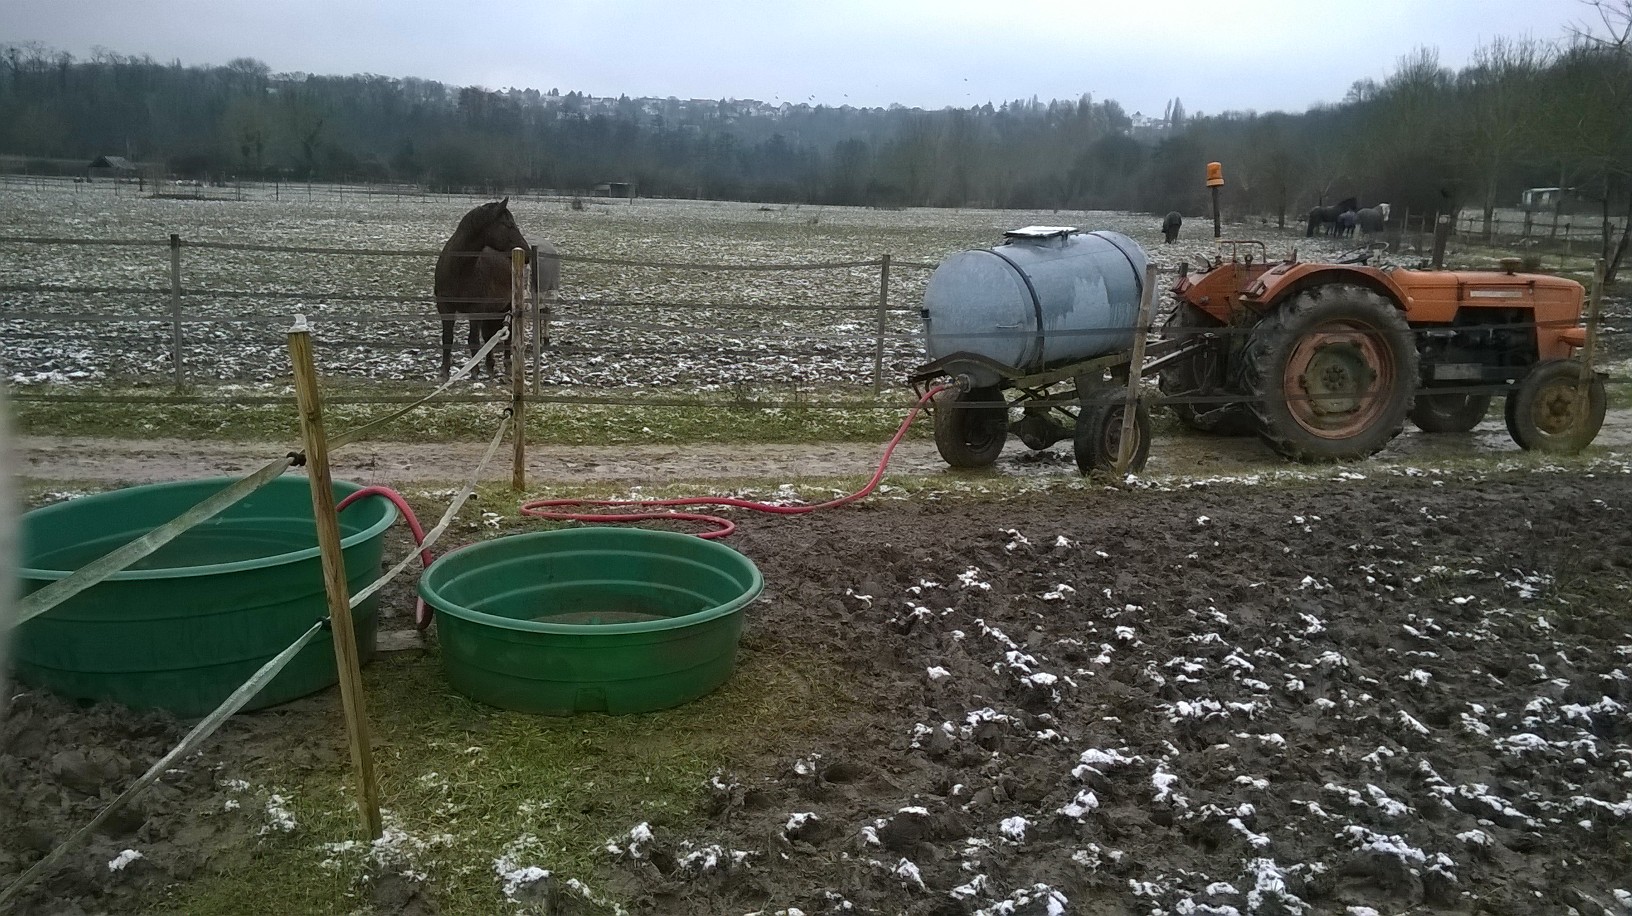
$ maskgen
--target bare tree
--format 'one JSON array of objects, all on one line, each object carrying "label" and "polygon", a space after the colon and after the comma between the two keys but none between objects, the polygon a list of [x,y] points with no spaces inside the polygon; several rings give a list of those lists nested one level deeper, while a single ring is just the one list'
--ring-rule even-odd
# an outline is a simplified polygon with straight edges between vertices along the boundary
[{"label": "bare tree", "polygon": [[1493,216],[1500,184],[1505,174],[1525,152],[1533,148],[1534,113],[1542,106],[1542,75],[1553,59],[1551,49],[1533,40],[1497,38],[1475,52],[1472,65],[1462,71],[1457,80],[1458,111],[1460,118],[1461,159],[1469,166],[1480,192],[1487,243],[1493,235]]},{"label": "bare tree", "polygon": [[[1632,242],[1632,123],[1625,113],[1632,109],[1632,0],[1583,0],[1596,18],[1572,27],[1575,42],[1569,52],[1573,85],[1583,94],[1576,105],[1586,129],[1580,131],[1580,153],[1588,170],[1595,173],[1599,183],[1603,232],[1603,254],[1608,262],[1607,279],[1614,280]],[[1610,216],[1614,203],[1625,203],[1624,219],[1617,242]]]}]

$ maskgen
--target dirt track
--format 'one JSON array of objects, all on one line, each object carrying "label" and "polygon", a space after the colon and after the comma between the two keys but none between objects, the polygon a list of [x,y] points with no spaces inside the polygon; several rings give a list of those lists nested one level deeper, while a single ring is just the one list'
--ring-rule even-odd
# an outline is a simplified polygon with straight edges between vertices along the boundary
[{"label": "dirt track", "polygon": [[[730,477],[829,476],[863,472],[876,462],[882,447],[868,444],[808,444],[804,445],[706,446],[530,447],[528,453],[528,479],[554,483],[649,482]],[[24,437],[19,446],[22,475],[52,479],[143,483],[211,475],[243,474],[288,451],[290,444],[203,443],[180,440],[138,440]],[[332,459],[334,477],[366,483],[461,480],[475,469],[486,449],[486,444],[365,443],[337,452]],[[891,466],[902,473],[928,473],[943,467],[931,442],[906,442],[898,450]],[[511,471],[509,446],[503,446],[483,476],[490,480],[509,480]]]},{"label": "dirt track", "polygon": [[[829,443],[821,444],[730,446],[713,445],[557,446],[533,446],[528,451],[528,481],[535,483],[564,484],[634,483],[647,484],[689,480],[831,477],[870,473],[883,451],[879,443]],[[207,476],[244,474],[289,450],[289,443],[214,443],[171,439],[137,440],[23,436],[19,440],[17,473],[24,477],[134,484]],[[487,446],[474,443],[361,443],[333,455],[334,476],[366,484],[461,480],[475,468]],[[1147,471],[1152,474],[1230,473],[1283,463],[1256,440],[1157,436]],[[1379,460],[1433,460],[1474,455],[1516,452],[1497,411],[1470,434],[1428,436],[1409,429],[1379,456]],[[1012,437],[996,469],[1004,474],[1072,474],[1069,443],[1060,443],[1044,454],[1030,453]],[[947,470],[928,439],[908,439],[897,449],[890,467],[895,474],[936,474]],[[1612,450],[1632,449],[1632,410],[1611,410],[1595,445]],[[489,480],[508,480],[511,472],[509,447],[504,446],[484,475]]]}]

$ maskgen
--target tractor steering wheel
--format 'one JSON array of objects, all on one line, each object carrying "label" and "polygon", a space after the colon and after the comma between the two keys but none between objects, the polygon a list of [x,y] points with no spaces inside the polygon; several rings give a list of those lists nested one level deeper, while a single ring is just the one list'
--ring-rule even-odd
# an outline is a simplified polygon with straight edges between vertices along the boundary
[{"label": "tractor steering wheel", "polygon": [[1372,241],[1363,246],[1349,250],[1339,255],[1334,259],[1334,263],[1343,264],[1367,264],[1374,253],[1380,253],[1388,249],[1388,242]]}]

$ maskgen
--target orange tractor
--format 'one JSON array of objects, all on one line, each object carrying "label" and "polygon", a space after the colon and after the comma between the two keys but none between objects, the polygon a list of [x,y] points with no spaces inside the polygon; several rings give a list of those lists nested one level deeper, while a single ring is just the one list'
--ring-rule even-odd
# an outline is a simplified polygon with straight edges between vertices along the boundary
[{"label": "orange tractor", "polygon": [[1494,392],[1506,392],[1505,423],[1514,441],[1527,450],[1576,451],[1593,441],[1605,417],[1604,380],[1572,355],[1588,341],[1582,323],[1583,286],[1565,278],[1517,272],[1518,260],[1505,260],[1499,271],[1418,270],[1369,266],[1370,250],[1355,251],[1333,263],[1267,260],[1262,242],[1224,242],[1231,254],[1194,276],[1185,269],[1170,289],[1177,301],[1162,335],[1180,353],[1158,361],[1163,398],[1187,427],[1222,434],[1258,433],[1276,452],[1300,461],[1351,460],[1375,454],[1400,432],[1407,417],[1425,432],[1469,431],[1484,418]]}]

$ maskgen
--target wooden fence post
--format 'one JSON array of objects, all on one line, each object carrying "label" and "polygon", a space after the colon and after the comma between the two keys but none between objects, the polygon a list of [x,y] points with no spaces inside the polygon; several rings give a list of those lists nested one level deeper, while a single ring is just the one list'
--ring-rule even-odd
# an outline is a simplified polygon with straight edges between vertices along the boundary
[{"label": "wooden fence post", "polygon": [[891,255],[885,252],[880,259],[880,285],[873,372],[873,391],[875,398],[882,393],[882,385],[883,363],[887,325],[887,317]]},{"label": "wooden fence post", "polygon": [[172,351],[175,385],[178,389],[184,386],[185,380],[182,349],[183,345],[181,293],[181,237],[173,232],[170,236],[170,265],[169,269],[172,330]]},{"label": "wooden fence post", "polygon": [[511,250],[511,264],[512,281],[510,311],[510,338],[508,342],[511,354],[513,445],[513,461],[512,488],[518,492],[525,489],[526,464],[525,433],[525,356],[522,344],[524,332],[523,318],[526,304],[527,250],[518,247]]},{"label": "wooden fence post", "polygon": [[[10,632],[14,621],[14,592],[18,578],[14,570],[21,560],[14,506],[20,506],[22,501],[13,502],[13,473],[9,471],[0,475],[0,659],[9,659]],[[0,466],[8,469],[22,467],[15,463],[20,457],[12,453],[13,433],[9,426],[5,387],[0,387]],[[11,690],[0,690],[0,722],[5,718]]]},{"label": "wooden fence post", "polygon": [[303,316],[297,316],[295,325],[287,334],[310,483],[340,688],[363,829],[371,841],[382,835],[382,823],[357,652],[356,637],[350,609],[350,598],[336,510],[316,374],[313,365],[310,332]]}]

